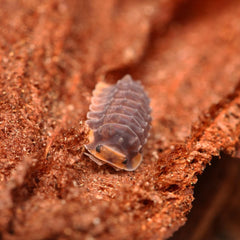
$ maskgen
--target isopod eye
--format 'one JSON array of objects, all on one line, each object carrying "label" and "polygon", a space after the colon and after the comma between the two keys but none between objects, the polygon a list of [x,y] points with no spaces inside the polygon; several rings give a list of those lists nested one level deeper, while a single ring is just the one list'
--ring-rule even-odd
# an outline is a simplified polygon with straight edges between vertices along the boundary
[{"label": "isopod eye", "polygon": [[126,159],[121,163],[126,164],[127,164],[127,161],[129,160]]},{"label": "isopod eye", "polygon": [[96,150],[99,154],[101,150],[101,145],[97,145],[96,148]]}]

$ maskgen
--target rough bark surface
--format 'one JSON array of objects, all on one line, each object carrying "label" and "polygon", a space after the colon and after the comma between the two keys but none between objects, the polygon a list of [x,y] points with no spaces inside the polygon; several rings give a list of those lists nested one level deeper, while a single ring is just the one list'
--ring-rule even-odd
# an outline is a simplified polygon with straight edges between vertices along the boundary
[{"label": "rough bark surface", "polygon": [[[213,157],[220,158],[220,153],[239,158],[236,147],[239,143],[240,129],[240,29],[239,24],[240,4],[238,0],[193,1],[173,0],[124,1],[110,0],[106,1],[50,0],[36,1],[0,0],[0,239],[166,239],[185,223],[193,202],[193,190],[198,178]],[[151,98],[152,115],[153,119],[151,135],[144,152],[144,161],[135,172],[118,172],[107,166],[99,167],[83,155],[83,144],[87,143],[88,131],[84,123],[92,91],[97,82],[104,80],[113,83],[126,74],[131,74],[134,79],[140,79]]]}]

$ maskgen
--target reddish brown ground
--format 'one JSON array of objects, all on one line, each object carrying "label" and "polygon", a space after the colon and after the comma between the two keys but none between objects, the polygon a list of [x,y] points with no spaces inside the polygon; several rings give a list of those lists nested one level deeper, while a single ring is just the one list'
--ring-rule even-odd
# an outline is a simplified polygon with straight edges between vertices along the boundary
[{"label": "reddish brown ground", "polygon": [[[193,189],[199,175],[214,156],[219,160],[220,153],[234,157],[230,164],[223,164],[225,169],[230,168],[230,176],[237,176],[233,169],[239,167],[239,152],[235,151],[240,135],[240,26],[239,22],[240,4],[238,0],[187,1],[179,0],[88,1],[68,0],[22,1],[14,0],[8,1],[0,0],[0,184],[0,239],[166,239],[185,223],[193,202]],[[87,130],[84,123],[92,91],[98,81],[115,82],[127,72],[136,79],[140,79],[151,97],[152,115],[153,119],[151,136],[145,149],[143,164],[134,172],[117,172],[107,166],[99,167],[83,155],[83,144],[87,142]],[[192,235],[198,240],[203,236],[196,231]],[[237,237],[231,239],[238,239],[236,229],[228,227]],[[233,211],[240,207],[235,199]],[[225,184],[235,182],[226,178]],[[205,232],[206,227],[200,225]]]}]

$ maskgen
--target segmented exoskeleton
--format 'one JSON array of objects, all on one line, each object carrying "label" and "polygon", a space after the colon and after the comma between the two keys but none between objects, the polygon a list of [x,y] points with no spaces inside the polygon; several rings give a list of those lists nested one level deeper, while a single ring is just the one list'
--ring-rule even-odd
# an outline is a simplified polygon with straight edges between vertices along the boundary
[{"label": "segmented exoskeleton", "polygon": [[107,163],[118,169],[123,169],[129,171],[135,170],[140,164],[142,160],[142,149],[147,140],[151,121],[151,110],[149,105],[150,101],[140,82],[132,80],[131,75],[126,75],[123,79],[119,80],[115,85],[111,85],[101,82],[96,85],[91,102],[90,110],[87,115],[88,120],[86,122],[90,129],[89,142],[85,147],[88,150],[86,154],[93,160],[100,165]]}]

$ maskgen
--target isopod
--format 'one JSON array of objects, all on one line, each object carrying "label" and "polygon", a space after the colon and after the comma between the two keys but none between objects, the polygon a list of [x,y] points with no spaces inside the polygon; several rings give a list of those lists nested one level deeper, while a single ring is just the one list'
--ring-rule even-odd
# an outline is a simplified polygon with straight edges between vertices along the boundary
[{"label": "isopod", "polygon": [[84,153],[99,165],[105,164],[106,163],[112,166],[117,170],[123,169],[127,171],[133,171],[139,166],[142,161],[142,152],[144,144],[146,143],[149,132],[151,121],[151,111],[149,98],[145,92],[143,87],[139,81],[134,81],[129,74],[125,76],[114,85],[111,85],[104,82],[98,83],[95,88],[87,116],[87,120],[86,122],[90,129],[89,136],[89,143],[84,146],[88,152]]}]

